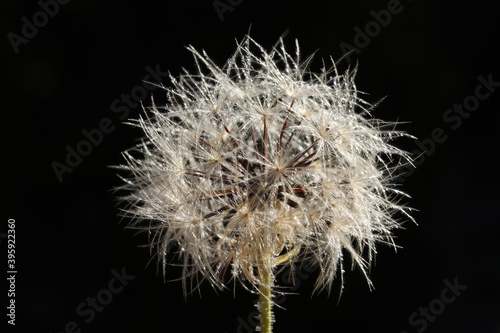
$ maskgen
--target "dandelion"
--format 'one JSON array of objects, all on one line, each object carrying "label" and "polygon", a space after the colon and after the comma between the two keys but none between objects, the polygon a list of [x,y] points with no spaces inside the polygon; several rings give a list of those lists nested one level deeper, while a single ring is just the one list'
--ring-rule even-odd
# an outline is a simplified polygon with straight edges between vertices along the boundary
[{"label": "dandelion", "polygon": [[222,290],[231,282],[237,282],[260,295],[260,332],[272,332],[272,294],[280,289],[275,283],[276,274],[284,267],[312,260],[319,266],[315,290],[330,289],[334,280],[343,270],[344,254],[348,254],[369,280],[367,273],[378,241],[394,245],[391,234],[401,223],[393,214],[399,212],[409,217],[407,208],[398,202],[404,195],[392,183],[396,168],[403,163],[412,163],[407,153],[389,144],[393,138],[410,135],[394,129],[395,124],[372,118],[370,111],[374,107],[361,99],[354,83],[355,69],[339,74],[334,62],[316,73],[309,70],[310,57],[302,61],[297,41],[295,54],[287,53],[282,39],[269,53],[247,35],[223,68],[219,67],[203,52],[188,48],[193,53],[197,69],[195,74],[185,73],[177,78],[171,77],[172,86],[166,89],[168,101],[165,107],[152,106],[146,115],[133,123],[144,130],[146,137],[142,143],[124,153],[127,164],[120,167],[131,172],[122,188],[131,193],[124,198],[129,204],[125,212],[132,217],[132,226],[149,231],[152,247],[166,271],[168,252],[174,249],[182,262],[184,291],[196,289],[203,280]]}]

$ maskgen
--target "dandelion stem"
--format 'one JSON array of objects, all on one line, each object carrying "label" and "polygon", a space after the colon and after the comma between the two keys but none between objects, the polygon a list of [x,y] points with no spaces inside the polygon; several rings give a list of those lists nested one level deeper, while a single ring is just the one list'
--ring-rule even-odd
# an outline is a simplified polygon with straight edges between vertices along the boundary
[{"label": "dandelion stem", "polygon": [[272,275],[270,269],[264,267],[259,270],[259,274],[264,284],[260,286],[259,291],[259,301],[260,323],[260,333],[272,333],[272,320],[273,316],[272,311]]}]

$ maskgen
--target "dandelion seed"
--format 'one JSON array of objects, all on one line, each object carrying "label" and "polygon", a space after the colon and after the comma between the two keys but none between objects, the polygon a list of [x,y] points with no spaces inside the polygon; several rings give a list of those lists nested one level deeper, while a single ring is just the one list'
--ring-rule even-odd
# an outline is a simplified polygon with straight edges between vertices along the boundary
[{"label": "dandelion seed", "polygon": [[371,106],[359,97],[354,82],[355,70],[339,74],[334,64],[317,74],[308,70],[309,59],[301,61],[298,43],[294,55],[287,53],[282,40],[269,53],[247,35],[239,45],[235,53],[222,68],[217,67],[206,54],[189,47],[195,58],[197,72],[172,78],[172,87],[166,89],[169,103],[163,108],[151,107],[149,113],[133,123],[144,130],[146,137],[143,143],[123,154],[128,164],[120,167],[132,173],[122,188],[131,193],[124,198],[129,204],[126,212],[133,217],[132,226],[146,229],[152,234],[151,245],[165,269],[167,252],[173,245],[183,263],[183,290],[196,288],[205,280],[217,288],[223,288],[231,281],[238,282],[247,288],[260,294],[262,332],[271,332],[271,318],[272,292],[279,288],[273,283],[279,267],[309,260],[315,261],[319,268],[316,290],[330,289],[335,278],[342,273],[343,253],[347,253],[366,276],[378,241],[394,245],[391,234],[400,224],[393,214],[399,212],[409,217],[407,208],[398,203],[404,194],[391,185],[395,169],[404,162],[411,163],[407,153],[389,144],[393,138],[410,135],[393,129],[395,124],[371,118]]}]

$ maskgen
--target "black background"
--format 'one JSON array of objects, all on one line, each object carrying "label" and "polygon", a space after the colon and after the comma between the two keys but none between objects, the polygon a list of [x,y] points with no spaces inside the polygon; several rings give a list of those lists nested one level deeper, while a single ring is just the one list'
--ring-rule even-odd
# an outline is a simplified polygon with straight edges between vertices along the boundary
[{"label": "black background", "polygon": [[[116,171],[107,166],[123,163],[120,152],[132,146],[142,133],[123,124],[110,104],[142,83],[148,65],[178,75],[183,67],[193,71],[194,65],[186,45],[206,50],[215,62],[222,65],[252,24],[251,36],[268,49],[286,31],[290,46],[297,37],[304,56],[318,50],[312,69],[321,67],[321,58],[341,58],[341,42],[354,45],[355,27],[363,29],[373,18],[369,11],[386,9],[388,1],[310,1],[293,3],[289,1],[234,1],[233,10],[224,12],[222,22],[211,1],[161,1],[151,2],[124,0],[113,4],[94,0],[73,0],[59,8],[59,12],[15,53],[7,35],[10,31],[20,35],[24,16],[31,20],[41,8],[35,1],[4,1],[2,5],[4,98],[2,114],[5,192],[3,234],[9,217],[16,220],[17,271],[16,292],[16,325],[11,331],[63,332],[68,322],[74,321],[83,332],[249,332],[237,320],[253,313],[255,296],[240,288],[217,294],[207,285],[184,301],[180,281],[164,283],[148,253],[145,234],[136,236],[121,223],[112,188],[120,184]],[[376,290],[370,291],[359,270],[346,270],[344,291],[339,301],[339,283],[335,285],[329,298],[325,293],[310,297],[316,275],[300,280],[299,295],[286,296],[285,310],[276,309],[275,332],[417,332],[423,325],[411,326],[408,320],[412,313],[440,297],[446,279],[469,287],[425,328],[425,332],[500,332],[498,224],[498,162],[499,88],[454,130],[443,118],[445,111],[475,93],[479,75],[500,82],[498,13],[493,2],[415,1],[401,1],[402,9],[352,60],[359,62],[357,85],[371,103],[388,96],[373,114],[384,120],[409,121],[400,127],[425,142],[435,128],[443,128],[447,141],[429,147],[416,171],[404,181],[403,189],[412,196],[410,205],[418,210],[414,215],[419,226],[407,222],[405,230],[396,231],[399,253],[381,245],[371,275]],[[74,148],[85,138],[81,131],[97,128],[102,118],[110,118],[114,128],[60,183],[52,167],[54,161],[65,163],[67,145]],[[75,308],[107,287],[115,269],[136,277],[87,324]],[[420,149],[415,141],[401,140],[397,145],[410,151]],[[1,268],[6,272],[6,239],[2,238]],[[179,268],[168,268],[167,280],[180,277]],[[143,109],[130,107],[129,118],[137,118]],[[152,92],[158,103],[164,97],[159,89]],[[150,95],[143,100],[146,106],[150,104]]]}]

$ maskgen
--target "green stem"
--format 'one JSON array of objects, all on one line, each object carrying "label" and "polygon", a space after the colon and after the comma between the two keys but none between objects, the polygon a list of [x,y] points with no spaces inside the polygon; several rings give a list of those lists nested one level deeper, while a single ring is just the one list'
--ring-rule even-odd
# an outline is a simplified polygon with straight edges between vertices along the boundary
[{"label": "green stem", "polygon": [[260,286],[259,291],[260,291],[259,298],[260,324],[260,333],[272,333],[272,320],[273,316],[272,311],[272,278],[270,270],[264,268],[259,273],[264,283],[264,284]]}]

